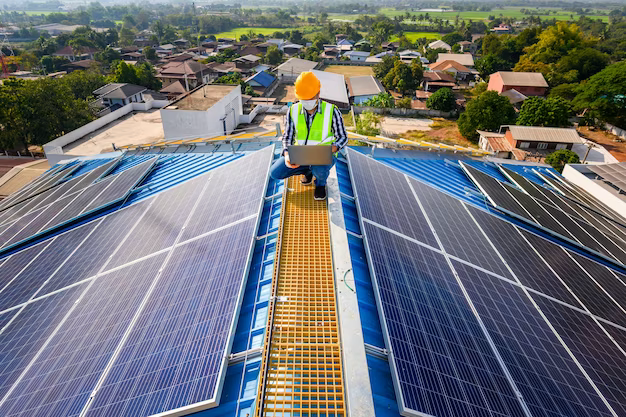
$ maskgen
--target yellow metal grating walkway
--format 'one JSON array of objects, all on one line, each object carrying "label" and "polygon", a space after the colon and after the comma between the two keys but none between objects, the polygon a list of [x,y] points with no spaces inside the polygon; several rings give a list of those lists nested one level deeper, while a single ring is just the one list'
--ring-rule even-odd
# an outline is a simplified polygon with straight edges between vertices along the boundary
[{"label": "yellow metal grating walkway", "polygon": [[265,343],[263,365],[259,385],[256,415],[271,417],[345,417],[344,390],[337,311],[334,282],[327,201],[314,201],[313,196],[314,186],[301,186],[299,176],[289,179],[283,206],[279,248],[279,262],[275,265],[273,285],[273,299],[268,322],[268,339]]}]

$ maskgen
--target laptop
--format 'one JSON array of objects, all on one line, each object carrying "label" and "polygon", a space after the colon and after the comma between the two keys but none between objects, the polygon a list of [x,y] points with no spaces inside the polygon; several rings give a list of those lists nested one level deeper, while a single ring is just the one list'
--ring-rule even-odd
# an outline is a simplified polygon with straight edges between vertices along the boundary
[{"label": "laptop", "polygon": [[332,146],[318,145],[290,145],[288,148],[289,158],[291,163],[294,164],[307,166],[312,165],[330,165],[332,162]]}]

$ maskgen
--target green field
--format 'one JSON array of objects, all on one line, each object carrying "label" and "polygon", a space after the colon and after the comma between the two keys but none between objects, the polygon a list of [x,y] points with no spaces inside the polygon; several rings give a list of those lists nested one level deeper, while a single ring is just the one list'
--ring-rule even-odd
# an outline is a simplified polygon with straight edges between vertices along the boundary
[{"label": "green field", "polygon": [[[404,36],[406,36],[409,41],[414,42],[418,39],[420,38],[435,39],[441,39],[442,35],[440,33],[432,32],[404,32]],[[391,41],[397,41],[399,37],[395,36],[391,38]]]},{"label": "green field", "polygon": [[252,30],[256,34],[261,34],[265,36],[270,35],[276,32],[283,32],[289,30],[300,29],[298,30],[304,31],[305,28],[302,27],[298,28],[296,27],[282,28],[253,27],[240,27],[242,28],[237,28],[227,31],[215,34],[216,38],[234,38],[239,39],[240,36],[247,33]]},{"label": "green field", "polygon": [[[501,17],[500,16],[521,19],[528,16],[522,13],[520,7],[507,7],[503,8],[495,8],[488,12],[474,11],[467,11],[459,12],[455,11],[437,12],[428,12],[429,16],[433,18],[438,18],[451,21],[454,21],[457,15],[463,20],[488,20],[489,16]],[[547,10],[551,11],[550,15],[539,15],[543,19],[571,20],[570,13],[558,8],[542,8],[537,10],[544,14]],[[359,16],[358,14],[338,14],[330,13],[328,19],[342,21],[355,21]],[[397,10],[393,8],[381,8],[379,13],[391,18],[397,16],[404,16],[407,10]],[[604,16],[595,14],[591,14],[586,16],[593,19],[600,19],[608,23],[608,16]],[[411,15],[425,14],[427,12],[409,11]],[[574,20],[578,20],[579,16],[573,14]],[[428,22],[423,22],[415,21],[416,24],[422,23],[423,24]],[[603,10],[601,12],[608,12],[608,10]],[[407,23],[411,23],[410,19]]]},{"label": "green field", "polygon": [[37,16],[42,15],[47,15],[51,13],[56,13],[59,11],[26,11],[16,10],[16,12],[20,13],[24,13],[27,15],[33,15]]}]

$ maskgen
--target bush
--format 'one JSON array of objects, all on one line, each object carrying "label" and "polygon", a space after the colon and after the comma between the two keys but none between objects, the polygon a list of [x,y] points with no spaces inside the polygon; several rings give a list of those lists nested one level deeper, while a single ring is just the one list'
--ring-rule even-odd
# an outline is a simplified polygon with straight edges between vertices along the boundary
[{"label": "bush", "polygon": [[507,98],[494,91],[487,91],[475,99],[469,101],[466,107],[466,111],[460,115],[458,122],[459,131],[467,140],[478,141],[478,136],[477,130],[497,131],[501,125],[513,124],[515,117],[515,110]]},{"label": "bush", "polygon": [[575,164],[580,162],[579,156],[574,152],[570,150],[566,149],[562,149],[551,153],[546,156],[545,161],[548,165],[549,164],[556,170],[560,173],[562,172],[566,164]]},{"label": "bush", "polygon": [[411,104],[412,102],[411,97],[404,97],[402,98],[397,100],[396,103],[396,107],[401,108],[411,109]]},{"label": "bush", "polygon": [[452,111],[456,106],[456,100],[454,95],[451,89],[447,88],[442,88],[434,93],[426,102],[426,106],[430,109],[442,111],[447,112]]},{"label": "bush", "polygon": [[369,136],[375,136],[380,134],[380,126],[382,117],[380,115],[370,112],[363,112],[358,118],[356,124],[356,130],[358,134]]},{"label": "bush", "polygon": [[386,92],[384,92],[377,95],[363,102],[362,105],[365,106],[380,108],[394,108],[394,99],[392,95]]}]

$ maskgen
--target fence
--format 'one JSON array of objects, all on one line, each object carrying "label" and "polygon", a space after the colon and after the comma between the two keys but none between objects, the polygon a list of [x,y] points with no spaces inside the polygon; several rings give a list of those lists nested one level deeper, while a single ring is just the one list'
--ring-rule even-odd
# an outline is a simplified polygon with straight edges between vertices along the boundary
[{"label": "fence", "polygon": [[398,116],[411,117],[417,116],[426,117],[436,117],[449,118],[457,113],[451,112],[445,112],[436,110],[424,109],[389,108],[382,108],[366,106],[353,106],[354,113],[359,114],[366,112],[370,112],[378,114]]},{"label": "fence", "polygon": [[376,64],[376,62],[356,61],[343,61],[335,60],[325,59],[322,61],[324,66],[330,65],[351,66],[372,66]]},{"label": "fence", "polygon": [[623,129],[613,125],[606,123],[605,128],[611,133],[619,137],[623,140],[626,140],[626,129]]}]

